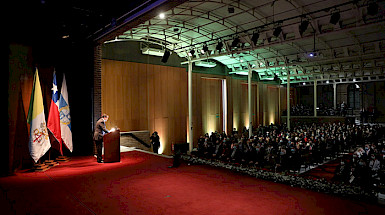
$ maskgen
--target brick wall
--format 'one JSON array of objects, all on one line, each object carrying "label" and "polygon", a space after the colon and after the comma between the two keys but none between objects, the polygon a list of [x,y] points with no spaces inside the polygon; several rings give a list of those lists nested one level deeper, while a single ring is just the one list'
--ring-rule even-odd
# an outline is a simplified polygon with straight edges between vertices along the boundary
[{"label": "brick wall", "polygon": [[[100,44],[94,47],[94,74],[93,95],[93,122],[96,123],[96,122],[100,117],[102,113],[101,112],[101,107],[102,109],[101,102],[101,76],[102,56],[102,45]],[[94,128],[94,123],[93,126]]]}]

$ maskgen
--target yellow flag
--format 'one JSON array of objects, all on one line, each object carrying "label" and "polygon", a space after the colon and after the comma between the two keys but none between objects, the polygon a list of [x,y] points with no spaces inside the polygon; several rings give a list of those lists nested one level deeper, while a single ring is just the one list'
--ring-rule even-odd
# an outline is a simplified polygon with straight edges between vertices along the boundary
[{"label": "yellow flag", "polygon": [[36,69],[32,91],[28,114],[28,118],[27,120],[30,125],[30,133],[29,148],[30,154],[34,161],[36,162],[48,151],[51,146],[48,134],[45,118],[42,93],[40,82],[38,74],[38,70]]}]

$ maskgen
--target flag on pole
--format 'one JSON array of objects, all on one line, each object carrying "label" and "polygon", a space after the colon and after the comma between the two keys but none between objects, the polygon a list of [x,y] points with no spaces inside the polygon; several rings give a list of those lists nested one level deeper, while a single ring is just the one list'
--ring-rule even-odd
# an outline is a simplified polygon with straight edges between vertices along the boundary
[{"label": "flag on pole", "polygon": [[58,149],[57,150],[63,155],[62,147],[61,130],[60,124],[59,105],[59,95],[57,85],[56,76],[56,72],[54,71],[53,75],[53,79],[52,96],[51,103],[49,112],[47,126],[50,132],[52,133],[56,140],[56,142],[52,143],[52,148]]},{"label": "flag on pole", "polygon": [[48,134],[45,118],[43,102],[42,93],[41,87],[38,74],[38,70],[36,68],[31,96],[29,108],[27,121],[30,125],[30,133],[29,148],[30,154],[34,161],[36,162],[48,151],[51,146]]},{"label": "flag on pole", "polygon": [[71,125],[71,121],[69,105],[68,100],[68,94],[65,76],[63,73],[63,79],[60,98],[59,101],[59,110],[60,118],[61,136],[62,140],[68,149],[72,152],[73,150],[72,136]]}]

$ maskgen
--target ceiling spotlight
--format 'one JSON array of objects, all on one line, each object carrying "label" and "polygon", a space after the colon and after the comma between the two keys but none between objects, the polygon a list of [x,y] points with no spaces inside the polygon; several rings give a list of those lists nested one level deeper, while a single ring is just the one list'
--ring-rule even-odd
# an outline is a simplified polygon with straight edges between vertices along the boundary
[{"label": "ceiling spotlight", "polygon": [[223,42],[219,41],[217,45],[216,46],[216,51],[217,49],[219,53],[220,53],[223,47]]},{"label": "ceiling spotlight", "polygon": [[188,54],[190,57],[194,56],[195,52],[195,50],[193,48]]},{"label": "ceiling spotlight", "polygon": [[259,34],[258,32],[254,32],[252,37],[251,40],[254,44],[255,45],[257,45],[258,40],[260,35]]},{"label": "ceiling spotlight", "polygon": [[208,52],[209,50],[207,46],[207,44],[205,44],[201,50],[201,53],[204,54]]},{"label": "ceiling spotlight", "polygon": [[303,81],[302,85],[306,85],[305,81],[304,83]]},{"label": "ceiling spotlight", "polygon": [[280,80],[277,74],[274,74],[274,79],[273,80],[277,82],[281,81]]},{"label": "ceiling spotlight", "polygon": [[330,19],[330,23],[335,25],[339,22],[340,18],[340,12],[338,11],[334,11],[336,12],[333,12]]},{"label": "ceiling spotlight", "polygon": [[233,38],[235,39],[233,40],[231,45],[232,47],[236,47],[239,43],[240,41],[239,37],[235,37],[237,38]]},{"label": "ceiling spotlight", "polygon": [[307,55],[312,58],[313,57],[318,57],[318,53],[316,52],[311,52]]},{"label": "ceiling spotlight", "polygon": [[161,60],[161,62],[166,63],[167,63],[168,59],[169,58],[171,53],[169,52],[171,51],[165,50],[164,54]]},{"label": "ceiling spotlight", "polygon": [[159,16],[160,19],[164,19],[165,18],[165,14],[164,13],[160,13]]},{"label": "ceiling spotlight", "polygon": [[299,31],[301,35],[307,30],[309,23],[309,21],[307,20],[303,20],[299,26]]},{"label": "ceiling spotlight", "polygon": [[282,31],[282,30],[281,26],[279,26],[275,28],[273,34],[275,37],[278,37]]}]

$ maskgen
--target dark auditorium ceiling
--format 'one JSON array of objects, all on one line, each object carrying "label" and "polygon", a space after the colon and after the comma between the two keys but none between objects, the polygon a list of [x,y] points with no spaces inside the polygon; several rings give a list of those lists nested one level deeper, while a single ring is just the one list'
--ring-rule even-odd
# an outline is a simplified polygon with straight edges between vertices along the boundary
[{"label": "dark auditorium ceiling", "polygon": [[[131,29],[127,29],[113,41],[138,40],[145,44],[156,44],[165,46],[175,54],[186,59],[186,64],[190,57],[193,62],[214,60],[224,64],[235,74],[246,75],[249,68],[256,72],[261,80],[271,80],[276,76],[281,79],[281,83],[286,83],[288,74],[292,83],[309,82],[316,80],[328,82],[384,80],[385,76],[385,1],[359,0],[350,1],[346,0],[246,0],[189,0],[165,12],[163,18],[157,16]],[[201,49],[207,45],[206,53],[202,54]]]},{"label": "dark auditorium ceiling", "polygon": [[130,1],[116,0],[103,1],[80,0],[17,0],[8,2],[11,4],[5,9],[9,10],[9,15],[6,22],[10,28],[8,37],[10,41],[15,42],[25,41],[39,43],[47,43],[47,41],[52,41],[59,42],[63,39],[75,42],[83,42],[87,37],[105,26],[109,25],[119,18],[123,16],[128,12],[142,4],[150,0],[141,0]]}]

